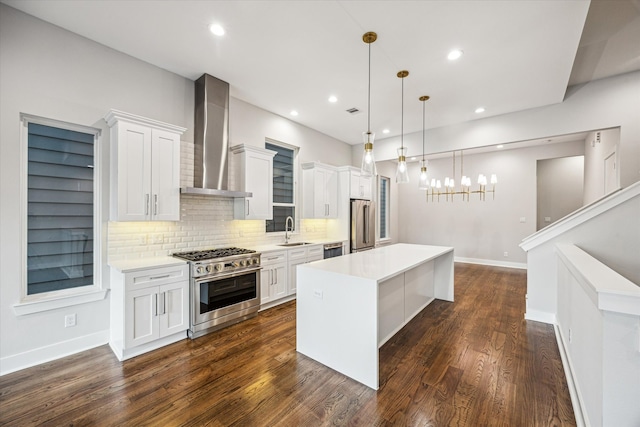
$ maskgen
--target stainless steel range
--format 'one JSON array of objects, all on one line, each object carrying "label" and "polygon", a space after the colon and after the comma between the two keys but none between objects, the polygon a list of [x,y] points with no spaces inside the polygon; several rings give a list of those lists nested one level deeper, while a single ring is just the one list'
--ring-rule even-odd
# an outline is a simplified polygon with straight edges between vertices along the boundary
[{"label": "stainless steel range", "polygon": [[230,247],[225,248],[176,253],[172,256],[190,261],[190,325],[188,334],[191,339],[255,316],[260,306],[260,253],[255,251],[241,248]]}]

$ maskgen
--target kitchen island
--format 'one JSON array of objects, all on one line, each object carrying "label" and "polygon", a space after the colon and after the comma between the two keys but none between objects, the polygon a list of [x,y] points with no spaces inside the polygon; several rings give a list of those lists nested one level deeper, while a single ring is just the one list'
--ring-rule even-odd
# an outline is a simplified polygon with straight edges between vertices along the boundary
[{"label": "kitchen island", "polygon": [[423,309],[436,298],[449,301],[454,300],[453,248],[447,247],[406,244],[396,244],[298,266],[297,271],[297,351],[374,389],[378,389],[379,348]]}]

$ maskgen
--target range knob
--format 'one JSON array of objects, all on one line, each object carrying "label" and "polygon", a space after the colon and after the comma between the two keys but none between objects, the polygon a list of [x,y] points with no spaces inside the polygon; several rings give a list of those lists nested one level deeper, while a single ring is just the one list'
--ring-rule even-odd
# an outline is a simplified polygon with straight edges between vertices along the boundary
[{"label": "range knob", "polygon": [[241,261],[240,259],[240,264],[242,267],[246,266],[247,261],[243,259]]},{"label": "range knob", "polygon": [[259,265],[260,264],[260,260],[259,258],[255,258],[254,257],[253,262],[255,265]]},{"label": "range knob", "polygon": [[220,263],[215,265],[215,270],[219,272],[223,270],[223,266],[224,267],[222,263]]},{"label": "range knob", "polygon": [[210,273],[213,271],[213,265],[210,264],[206,266],[206,270],[209,274]]},{"label": "range knob", "polygon": [[196,273],[199,274],[203,274],[205,272],[205,268],[202,266],[198,266],[196,269]]},{"label": "range knob", "polygon": [[239,262],[237,261],[233,261],[232,264],[233,267],[239,267]]}]

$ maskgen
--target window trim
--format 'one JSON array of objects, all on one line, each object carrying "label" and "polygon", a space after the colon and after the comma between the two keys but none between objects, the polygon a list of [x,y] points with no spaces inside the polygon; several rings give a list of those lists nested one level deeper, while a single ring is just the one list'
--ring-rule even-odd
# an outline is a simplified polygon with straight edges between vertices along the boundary
[{"label": "window trim", "polygon": [[[20,237],[19,248],[22,263],[19,273],[21,291],[19,302],[13,305],[15,315],[25,315],[104,299],[108,291],[102,282],[102,251],[102,190],[101,169],[102,161],[100,151],[101,129],[87,126],[79,125],[58,120],[20,113]],[[28,202],[28,123],[33,123],[86,133],[94,135],[94,142],[93,153],[94,157],[93,210],[94,246],[93,253],[94,281],[92,285],[28,295],[27,282],[27,260],[28,235],[27,224]]]},{"label": "window trim", "polygon": [[377,241],[381,244],[385,244],[391,242],[392,239],[391,234],[390,219],[391,197],[391,188],[390,186],[391,182],[390,178],[382,175],[377,175],[376,186],[376,192],[377,206],[379,215],[382,211],[380,207],[381,198],[380,195],[380,181],[384,179],[387,183],[386,188],[387,188],[385,212],[386,212],[386,237],[381,239],[380,235],[380,224],[379,217],[376,223],[376,233]]},{"label": "window trim", "polygon": [[[289,235],[295,235],[299,234],[298,228],[300,213],[298,203],[300,199],[298,192],[299,188],[298,182],[300,174],[299,169],[299,153],[300,147],[282,142],[271,138],[265,137],[265,149],[267,144],[276,145],[293,151],[293,204],[279,203],[272,202],[272,206],[283,206],[288,207],[293,206],[295,214],[294,223],[294,229]],[[266,236],[284,236],[286,232],[284,231],[275,231],[271,232],[266,232]],[[272,212],[273,214],[273,207]]]}]

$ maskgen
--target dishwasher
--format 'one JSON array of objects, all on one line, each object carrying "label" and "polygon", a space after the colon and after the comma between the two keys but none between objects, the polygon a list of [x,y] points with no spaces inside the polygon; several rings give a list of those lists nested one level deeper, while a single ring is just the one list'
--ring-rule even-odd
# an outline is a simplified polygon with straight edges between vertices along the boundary
[{"label": "dishwasher", "polygon": [[339,243],[333,243],[325,244],[324,247],[324,259],[335,257],[344,255],[343,254],[343,246],[342,242],[337,242]]}]

